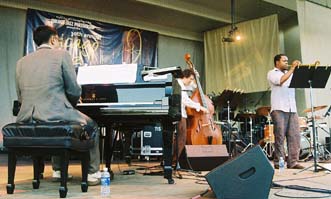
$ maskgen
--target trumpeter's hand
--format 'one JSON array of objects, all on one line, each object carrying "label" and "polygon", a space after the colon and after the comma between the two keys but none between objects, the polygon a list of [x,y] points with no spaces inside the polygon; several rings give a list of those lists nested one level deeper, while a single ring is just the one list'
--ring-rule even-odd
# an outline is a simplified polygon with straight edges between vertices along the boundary
[{"label": "trumpeter's hand", "polygon": [[298,60],[294,60],[296,61],[293,61],[290,69],[291,70],[295,71],[293,70],[301,64],[302,63]]}]

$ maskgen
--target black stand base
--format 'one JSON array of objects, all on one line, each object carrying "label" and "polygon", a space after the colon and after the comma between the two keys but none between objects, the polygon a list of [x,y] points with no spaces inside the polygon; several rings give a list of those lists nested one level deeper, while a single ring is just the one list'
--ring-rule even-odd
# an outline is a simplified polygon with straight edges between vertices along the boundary
[{"label": "black stand base", "polygon": [[331,172],[331,170],[324,167],[318,164],[314,164],[301,170],[293,174],[295,174],[295,175],[302,172],[314,167],[314,172],[318,172],[320,170],[317,169],[318,167],[322,170],[326,170],[330,172]]}]

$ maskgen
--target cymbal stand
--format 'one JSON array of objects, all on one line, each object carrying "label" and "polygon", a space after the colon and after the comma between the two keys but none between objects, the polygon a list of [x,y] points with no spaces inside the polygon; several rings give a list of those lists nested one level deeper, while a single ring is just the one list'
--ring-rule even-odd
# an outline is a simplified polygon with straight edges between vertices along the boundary
[{"label": "cymbal stand", "polygon": [[252,117],[249,117],[250,121],[249,119],[250,129],[250,143],[244,148],[243,152],[244,152],[251,147],[253,147],[254,146],[253,141],[253,121]]},{"label": "cymbal stand", "polygon": [[[323,158],[327,160],[328,159],[331,157],[331,153],[330,152],[325,146],[326,145],[321,144],[317,138],[317,141],[316,141],[318,153],[318,157],[322,159]],[[328,131],[318,123],[317,122],[316,128],[317,130],[318,128],[320,129],[326,133],[326,134],[330,135],[329,131]],[[316,136],[318,139],[318,133],[316,129],[316,132]]]},{"label": "cymbal stand", "polygon": [[264,151],[267,156],[267,157],[271,158],[273,154],[274,150],[273,133],[270,132],[273,132],[273,128],[271,128],[271,117],[269,112],[267,118],[268,125],[268,129],[269,135],[267,139],[264,141],[266,141],[264,146],[262,150]]},{"label": "cymbal stand", "polygon": [[318,168],[317,170],[318,166],[319,168],[327,170],[331,172],[331,170],[321,166],[322,165],[317,164],[317,143],[316,139],[318,139],[317,137],[315,121],[315,116],[313,104],[312,87],[312,80],[309,80],[308,83],[309,83],[310,91],[310,97],[312,118],[313,141],[313,148],[314,152],[313,154],[314,164],[308,167],[307,167],[296,173],[295,174],[302,172],[311,168],[314,167],[314,172],[318,172]]},{"label": "cymbal stand", "polygon": [[[232,129],[232,126],[230,118],[230,102],[228,99],[227,104],[228,104],[227,109],[227,116],[228,134],[229,137],[228,142],[229,145],[228,149],[229,147],[229,153],[231,159],[232,157],[237,155],[236,152],[237,154],[236,141],[236,140],[233,142]],[[235,143],[234,144],[234,148],[232,149],[232,143]],[[233,149],[234,151],[234,155],[232,152]]]},{"label": "cymbal stand", "polygon": [[[326,112],[323,116],[325,118],[330,116],[331,110],[331,106],[329,106],[328,110]],[[328,131],[326,130],[318,124],[318,127],[322,129],[325,133],[329,135],[330,138],[331,136],[331,131]],[[328,154],[329,159],[331,156],[331,151],[327,150],[325,146],[326,153],[327,151]]]}]

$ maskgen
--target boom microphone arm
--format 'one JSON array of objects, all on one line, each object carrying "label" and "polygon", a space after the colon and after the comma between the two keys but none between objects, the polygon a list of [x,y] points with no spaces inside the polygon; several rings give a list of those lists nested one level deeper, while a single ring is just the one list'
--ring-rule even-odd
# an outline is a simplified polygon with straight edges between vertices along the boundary
[{"label": "boom microphone arm", "polygon": [[327,111],[324,115],[324,117],[329,116],[331,111],[331,105],[330,105]]}]

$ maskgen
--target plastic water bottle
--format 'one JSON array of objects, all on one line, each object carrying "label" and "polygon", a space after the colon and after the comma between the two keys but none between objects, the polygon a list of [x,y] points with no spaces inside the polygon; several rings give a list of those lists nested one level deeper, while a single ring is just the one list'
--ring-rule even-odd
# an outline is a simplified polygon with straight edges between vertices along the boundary
[{"label": "plastic water bottle", "polygon": [[279,160],[279,172],[282,173],[284,172],[285,166],[285,162],[283,157],[280,157]]},{"label": "plastic water bottle", "polygon": [[109,197],[110,195],[110,175],[108,171],[108,168],[105,167],[103,170],[103,172],[101,174],[101,189],[100,194],[101,192],[101,197]]}]

